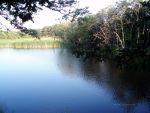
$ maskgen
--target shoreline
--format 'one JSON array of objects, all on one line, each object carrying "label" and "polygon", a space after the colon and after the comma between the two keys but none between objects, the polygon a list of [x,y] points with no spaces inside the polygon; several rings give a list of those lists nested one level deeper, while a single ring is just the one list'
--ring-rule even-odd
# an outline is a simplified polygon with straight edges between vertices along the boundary
[{"label": "shoreline", "polygon": [[0,39],[0,49],[7,48],[22,49],[41,49],[56,48],[61,48],[68,47],[67,41],[66,43],[64,40],[56,39],[55,40],[53,39],[44,38],[40,40],[31,39],[25,38],[27,39]]}]

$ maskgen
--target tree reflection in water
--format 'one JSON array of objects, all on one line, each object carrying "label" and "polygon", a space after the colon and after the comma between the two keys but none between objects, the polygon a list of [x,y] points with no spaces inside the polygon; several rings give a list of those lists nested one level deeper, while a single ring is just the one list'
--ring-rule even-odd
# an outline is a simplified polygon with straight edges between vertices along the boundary
[{"label": "tree reflection in water", "polygon": [[[150,112],[150,77],[150,73],[146,72],[131,71],[127,70],[121,70],[116,68],[116,67],[109,63],[103,63],[105,62],[100,63],[93,60],[92,59],[85,62],[81,61],[81,59],[77,59],[66,50],[61,50],[59,56],[58,54],[58,58],[59,68],[68,75],[68,76],[73,75],[79,76],[83,78],[87,81],[92,81],[96,83],[97,85],[102,87],[106,89],[113,97],[114,102],[114,106],[118,106],[123,108],[126,113],[131,113],[135,111],[135,110],[142,109],[144,113]],[[146,106],[145,108],[137,107],[141,105],[142,106]]]}]

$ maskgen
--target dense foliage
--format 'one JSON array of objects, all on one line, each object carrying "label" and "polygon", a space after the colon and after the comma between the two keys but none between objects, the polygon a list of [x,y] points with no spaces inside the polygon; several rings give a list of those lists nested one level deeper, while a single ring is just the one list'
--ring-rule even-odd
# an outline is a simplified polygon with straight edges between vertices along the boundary
[{"label": "dense foliage", "polygon": [[109,60],[114,61],[120,67],[130,68],[141,69],[141,68],[148,69],[150,65],[150,0],[146,1],[138,2],[140,1],[131,0],[130,2],[124,1],[119,2],[114,6],[110,6],[100,11],[95,15],[90,15],[83,17],[78,18],[78,20],[71,22],[66,22],[61,24],[57,24],[52,26],[47,26],[40,30],[35,30],[31,29],[27,30],[25,29],[24,33],[20,33],[19,31],[19,36],[14,34],[13,32],[9,33],[1,32],[0,34],[0,38],[17,37],[26,36],[25,33],[29,35],[28,36],[40,39],[40,38],[45,37],[51,38],[52,37],[56,38],[60,38],[68,42],[73,52],[77,57],[81,57],[85,60],[87,59],[94,58],[100,61],[104,61]]},{"label": "dense foliage", "polygon": [[133,68],[141,68],[143,67],[148,69],[150,65],[150,1],[142,1],[144,2],[132,1],[129,2],[125,1],[120,1],[122,2],[118,2],[115,6],[108,7],[100,11],[99,12],[98,14],[94,15],[90,15],[82,18],[78,18],[78,21],[76,21],[72,23],[67,23],[53,26],[45,28],[43,28],[42,34],[57,36],[62,37],[60,38],[66,39],[70,42],[73,52],[79,57],[83,57],[85,60],[93,57],[100,61],[104,61],[106,60],[113,59],[120,67]]}]

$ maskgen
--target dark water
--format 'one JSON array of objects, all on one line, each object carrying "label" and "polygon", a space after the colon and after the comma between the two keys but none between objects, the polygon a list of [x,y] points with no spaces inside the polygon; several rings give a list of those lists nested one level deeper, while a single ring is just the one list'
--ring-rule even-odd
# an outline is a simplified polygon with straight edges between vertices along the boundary
[{"label": "dark water", "polygon": [[150,113],[150,75],[147,73],[138,72],[138,69],[136,72],[122,71],[117,70],[115,67],[107,63],[97,63],[92,60],[85,62],[72,56],[67,50],[63,49],[32,50],[1,49],[0,52],[0,113],[19,113]]}]

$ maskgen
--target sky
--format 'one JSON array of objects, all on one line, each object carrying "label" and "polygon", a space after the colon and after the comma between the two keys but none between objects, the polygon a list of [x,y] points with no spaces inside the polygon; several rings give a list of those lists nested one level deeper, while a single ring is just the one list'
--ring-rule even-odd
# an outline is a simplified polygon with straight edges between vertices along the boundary
[{"label": "sky", "polygon": [[[48,9],[44,8],[41,12],[40,10],[35,16],[34,14],[34,23],[31,21],[26,22],[24,25],[25,27],[33,29],[40,29],[44,27],[44,26],[48,26],[53,25],[59,23],[60,23],[61,14],[57,12],[52,11]],[[108,6],[109,5],[113,5],[116,1],[120,1],[118,0],[79,0],[79,7],[87,7],[85,6],[89,7],[89,11],[92,13],[96,14],[99,10]],[[0,17],[0,21],[1,21],[6,24],[6,26],[12,29],[12,28],[5,20]]]},{"label": "sky", "polygon": [[[60,13],[56,12],[50,10],[45,8],[44,10],[39,12],[38,14],[34,16],[34,23],[30,21],[24,24],[26,28],[27,27],[39,29],[37,28],[43,28],[44,26],[48,26],[53,25],[60,22],[59,19],[60,17],[61,19],[61,17]],[[119,0],[79,0],[79,5],[80,7],[84,7],[88,6],[90,11],[90,12],[95,14],[96,13],[101,9],[104,8],[109,5],[112,5],[117,1]]]}]

